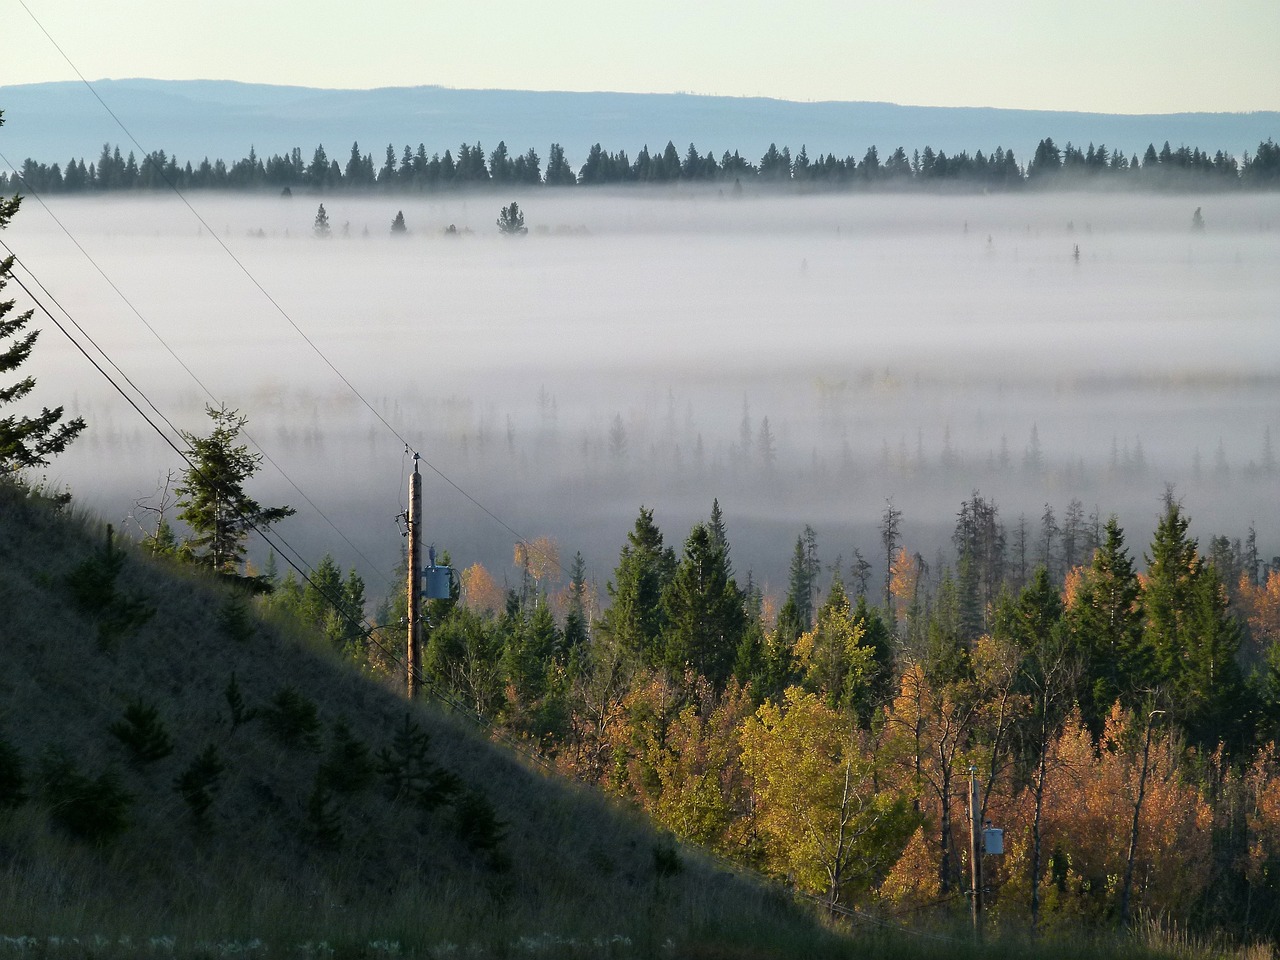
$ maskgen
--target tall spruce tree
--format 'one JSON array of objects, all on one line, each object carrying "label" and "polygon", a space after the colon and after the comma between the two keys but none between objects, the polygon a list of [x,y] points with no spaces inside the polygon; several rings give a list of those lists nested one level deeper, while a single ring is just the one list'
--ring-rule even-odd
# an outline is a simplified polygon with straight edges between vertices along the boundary
[{"label": "tall spruce tree", "polygon": [[1226,595],[1215,569],[1198,554],[1198,542],[1188,535],[1189,521],[1170,492],[1147,558],[1148,570],[1142,593],[1146,641],[1152,651],[1160,685],[1171,698],[1173,716],[1202,747],[1211,748],[1219,738],[1233,739],[1236,731],[1223,728],[1229,717],[1236,716],[1243,689],[1236,657],[1240,642],[1239,627],[1228,612]]},{"label": "tall spruce tree", "polygon": [[729,574],[724,550],[718,546],[708,525],[700,522],[694,526],[686,540],[682,557],[663,595],[662,604],[667,621],[663,636],[665,666],[677,677],[687,666],[719,688],[728,680],[746,625],[743,593]]},{"label": "tall spruce tree", "polygon": [[181,509],[179,517],[191,529],[191,535],[181,544],[181,551],[197,563],[224,574],[239,575],[245,554],[245,544],[250,530],[263,530],[293,514],[295,509],[287,506],[263,507],[245,492],[243,485],[257,473],[263,455],[251,453],[246,446],[238,441],[247,419],[234,410],[206,405],[206,413],[214,423],[212,432],[206,437],[183,431],[189,465],[183,472],[181,485],[175,489]]},{"label": "tall spruce tree", "polygon": [[653,512],[642,506],[634,527],[621,551],[614,578],[606,587],[612,602],[599,623],[600,630],[610,637],[629,658],[655,666],[661,659],[660,638],[667,619],[662,603],[663,593],[677,566],[674,551],[663,547],[663,536],[653,520]]},{"label": "tall spruce tree", "polygon": [[1080,704],[1083,718],[1095,733],[1100,733],[1110,707],[1117,701],[1130,708],[1142,701],[1154,681],[1150,653],[1144,644],[1141,590],[1118,520],[1113,514],[1104,527],[1104,539],[1064,615],[1070,645],[1081,663]]},{"label": "tall spruce tree", "polygon": [[[63,422],[64,407],[60,406],[53,409],[46,408],[36,417],[10,415],[0,418],[0,479],[5,479],[23,469],[47,465],[51,457],[63,451],[85,427],[83,419],[78,417]],[[9,318],[16,301],[0,299],[0,375],[7,375],[22,365],[29,357],[39,334],[38,330],[22,333],[33,315],[33,309]],[[28,376],[11,385],[0,387],[0,407],[25,398],[35,387],[35,378]],[[11,198],[0,198],[0,230],[5,229],[18,210],[21,198],[16,196]],[[4,289],[15,259],[9,256],[0,261],[0,294]],[[4,118],[0,112],[0,125]],[[11,340],[7,347],[2,345]]]}]

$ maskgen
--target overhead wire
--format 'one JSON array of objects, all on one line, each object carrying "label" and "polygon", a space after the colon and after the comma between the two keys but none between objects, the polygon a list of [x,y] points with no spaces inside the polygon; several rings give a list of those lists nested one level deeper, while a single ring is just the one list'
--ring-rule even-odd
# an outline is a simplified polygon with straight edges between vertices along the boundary
[{"label": "overhead wire", "polygon": [[[39,309],[170,448],[184,460],[192,474],[212,486],[217,487],[217,480],[207,474],[175,440],[164,431],[139,404],[111,375],[70,332],[67,328],[20,276],[10,271],[7,276],[16,283]],[[303,577],[310,581],[308,574],[302,567],[301,555],[283,537],[273,533],[269,536],[267,530],[237,509],[237,516],[280,554],[283,559]],[[290,553],[299,558],[296,562]],[[147,398],[146,404],[154,406]],[[23,270],[31,273],[24,265]],[[234,504],[234,497],[228,501]]]},{"label": "overhead wire", "polygon": [[[251,283],[257,289],[321,360],[390,433],[406,447],[413,449],[412,444],[391,424],[300,327],[289,313],[255,276],[188,200],[185,194],[169,177],[167,172],[140,143],[116,113],[110,107],[32,11],[24,0],[18,0],[30,18],[101,106],[120,128],[128,139],[143,155],[143,163],[150,163],[162,179]],[[423,464],[445,483],[508,533],[518,542],[529,547],[530,541],[446,474],[437,466],[414,449]],[[563,574],[558,558],[550,558],[553,566]]]},{"label": "overhead wire", "polygon": [[[131,299],[115,282],[47,204],[39,192],[35,191],[5,154],[0,150],[0,159],[27,188],[28,193],[43,209],[134,315],[213,403],[222,406],[222,402],[176,352],[148,319],[144,316]],[[361,551],[255,438],[248,430],[242,427],[240,432],[293,489],[367,565],[385,581],[391,583],[392,579]],[[40,288],[139,396],[146,396],[120,367],[112,361],[101,347],[70,314],[31,270],[4,241],[0,239],[0,244],[20,263]],[[147,403],[156,414],[162,418],[177,437],[185,437],[183,433],[147,399]]]}]

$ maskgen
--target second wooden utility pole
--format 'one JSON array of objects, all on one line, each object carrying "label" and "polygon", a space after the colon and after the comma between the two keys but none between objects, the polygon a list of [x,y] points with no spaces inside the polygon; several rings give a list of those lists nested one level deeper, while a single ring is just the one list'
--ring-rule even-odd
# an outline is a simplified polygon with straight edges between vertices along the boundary
[{"label": "second wooden utility pole", "polygon": [[972,919],[975,939],[981,938],[981,929],[983,902],[982,873],[983,837],[978,783],[976,767],[970,766],[970,793],[971,849],[970,853],[972,890]]},{"label": "second wooden utility pole", "polygon": [[409,503],[407,523],[408,531],[408,583],[407,587],[408,619],[406,660],[407,668],[407,695],[409,700],[415,700],[418,694],[419,663],[420,597],[420,562],[421,548],[420,533],[421,511],[421,477],[418,470],[419,455],[415,453],[413,457],[414,468],[409,482]]}]

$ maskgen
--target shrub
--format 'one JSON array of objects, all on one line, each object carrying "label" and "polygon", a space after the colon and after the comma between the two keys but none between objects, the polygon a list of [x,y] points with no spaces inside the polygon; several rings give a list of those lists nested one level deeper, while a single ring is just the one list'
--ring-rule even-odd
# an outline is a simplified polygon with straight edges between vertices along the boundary
[{"label": "shrub", "polygon": [[154,762],[167,756],[173,751],[173,742],[158,715],[157,707],[146,705],[140,698],[127,704],[123,719],[111,725],[108,730],[128,749],[133,761],[140,766]]},{"label": "shrub", "polygon": [[244,700],[239,688],[234,670],[224,691],[224,696],[231,711],[232,730],[256,717],[256,711],[245,708]]},{"label": "shrub", "polygon": [[110,650],[120,638],[130,631],[143,626],[156,612],[138,597],[125,596],[116,591],[116,581],[124,565],[125,554],[114,547],[114,530],[108,525],[103,549],[93,554],[72,570],[66,579],[74,603],[83,612],[96,616],[98,621],[98,647],[104,651]]},{"label": "shrub", "polygon": [[490,801],[478,790],[468,789],[461,793],[454,803],[454,824],[457,836],[473,851],[486,854],[493,869],[501,871],[510,867],[509,859],[501,849],[506,834],[507,824],[499,819]]},{"label": "shrub", "polygon": [[390,748],[385,747],[378,753],[378,769],[392,799],[430,810],[457,793],[461,785],[457,777],[432,762],[428,756],[431,738],[406,714],[402,723],[395,732]]},{"label": "shrub", "polygon": [[80,772],[62,750],[55,749],[48,752],[43,759],[43,797],[49,805],[51,818],[59,826],[78,839],[98,843],[105,843],[121,833],[128,825],[127,812],[134,798],[123,789],[116,771],[107,770],[94,779]]},{"label": "shrub", "polygon": [[353,736],[345,719],[341,717],[334,723],[329,751],[319,770],[319,776],[326,788],[341,794],[354,794],[371,786],[376,776],[376,768],[368,747],[362,742]]},{"label": "shrub", "polygon": [[332,850],[337,849],[341,844],[343,837],[341,812],[331,790],[325,784],[323,775],[318,773],[308,801],[306,824],[306,833],[321,849]]},{"label": "shrub", "polygon": [[210,743],[174,782],[174,789],[181,795],[188,805],[196,822],[204,825],[208,810],[212,803],[214,793],[218,790],[225,767],[218,754],[217,747]]},{"label": "shrub", "polygon": [[227,599],[219,610],[216,618],[218,627],[224,636],[237,643],[243,643],[251,639],[256,631],[256,625],[245,598],[238,594]]},{"label": "shrub", "polygon": [[279,691],[268,706],[262,709],[259,714],[270,732],[282,745],[292,748],[303,748],[314,751],[320,748],[318,733],[320,726],[316,704],[291,686],[286,686]]}]

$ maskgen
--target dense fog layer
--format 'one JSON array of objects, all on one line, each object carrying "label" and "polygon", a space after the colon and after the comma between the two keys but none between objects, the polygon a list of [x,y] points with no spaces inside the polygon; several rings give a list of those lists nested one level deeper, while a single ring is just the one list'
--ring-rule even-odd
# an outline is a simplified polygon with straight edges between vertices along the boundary
[{"label": "dense fog layer", "polygon": [[[889,499],[904,512],[905,544],[931,560],[946,545],[959,503],[976,490],[995,502],[1010,529],[1079,498],[1087,513],[1119,513],[1139,554],[1171,482],[1200,535],[1242,536],[1254,521],[1264,557],[1280,552],[1275,443],[1280,437],[1280,196],[1051,195],[1027,197],[799,196],[537,190],[528,197],[526,238],[500,237],[494,222],[508,196],[222,198],[193,195],[190,203],[280,307],[395,430],[472,499],[425,467],[428,534],[462,566],[478,561],[509,575],[513,534],[554,537],[566,559],[579,549],[602,586],[641,504],[649,505],[673,546],[721,499],[737,569],[780,590],[797,533],[812,524],[823,561],[880,556],[876,527]],[[291,503],[300,509],[278,532],[313,562],[326,552],[364,572],[374,596],[386,591],[402,544],[394,518],[403,508],[406,460],[398,437],[361,403],[178,199],[58,201],[52,211],[168,345],[163,347],[38,204],[29,200],[2,239],[178,428],[206,433],[205,394],[169,350],[220,400],[248,415],[250,435],[341,532],[340,536],[270,464],[250,489],[263,503]],[[28,367],[40,380],[36,399],[85,416],[90,429],[48,472],[84,503],[126,526],[181,462],[43,318],[44,334]],[[333,230],[327,241],[312,236],[321,200]],[[393,237],[389,226],[402,209],[410,233]]]}]

